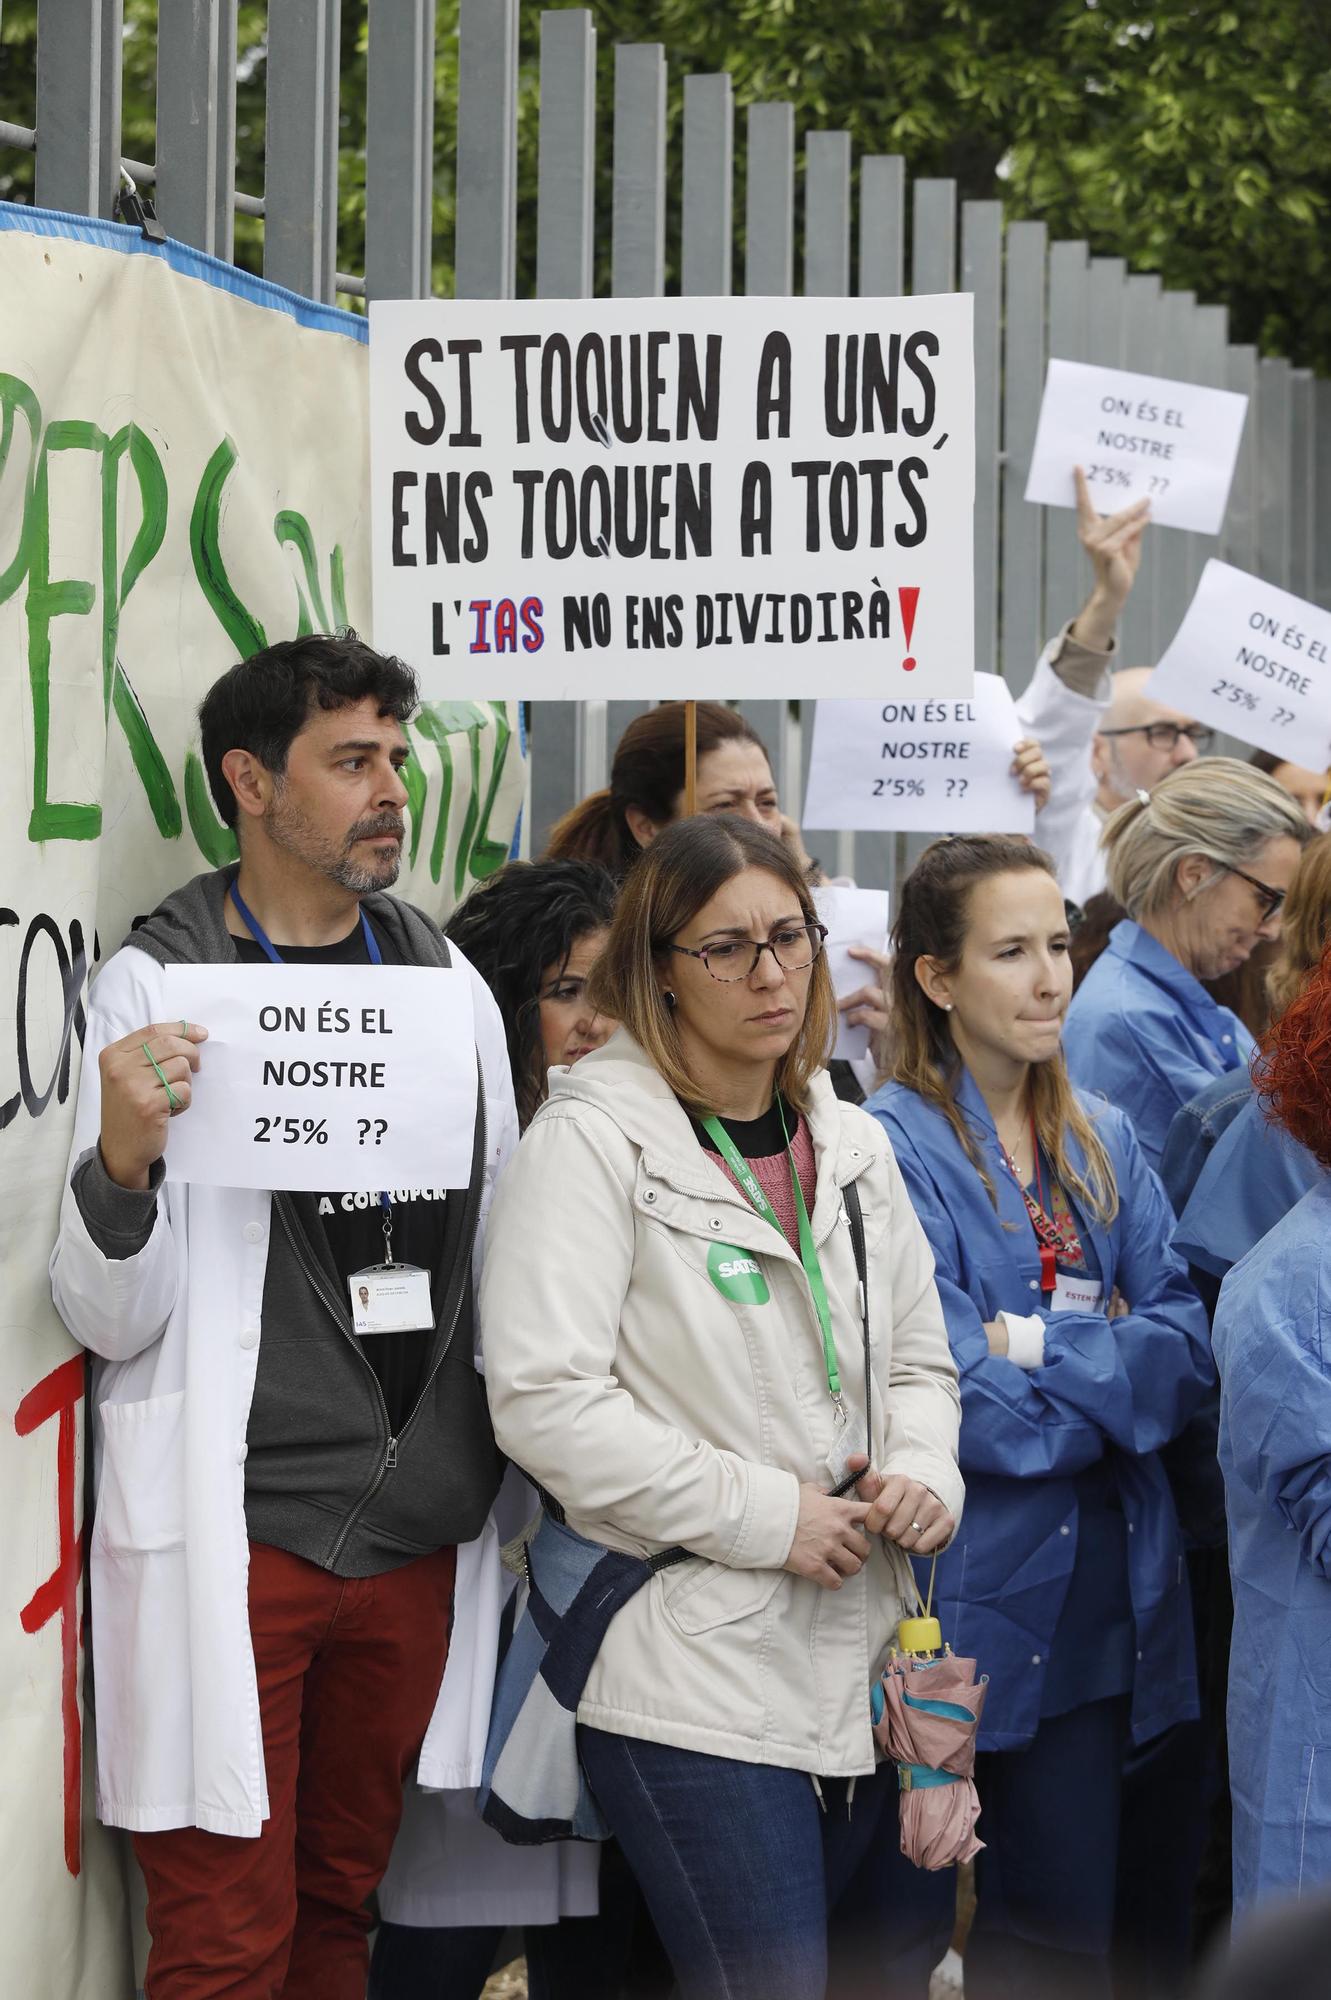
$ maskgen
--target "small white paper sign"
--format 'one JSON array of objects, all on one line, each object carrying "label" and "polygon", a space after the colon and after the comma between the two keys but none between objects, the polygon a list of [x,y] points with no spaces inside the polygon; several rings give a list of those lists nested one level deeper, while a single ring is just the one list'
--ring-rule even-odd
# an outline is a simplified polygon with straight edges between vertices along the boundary
[{"label": "small white paper sign", "polygon": [[1230,391],[1056,359],[1050,360],[1025,496],[1026,501],[1075,508],[1074,467],[1083,467],[1093,500],[1101,513],[1113,513],[1141,498],[1149,498],[1153,523],[1211,534],[1220,532],[1246,415],[1247,397]]},{"label": "small white paper sign", "polygon": [[820,701],[816,704],[813,741],[803,821],[805,828],[937,832],[979,831],[1033,834],[1034,801],[1011,774],[1014,746],[1024,735],[1010,694],[1001,676],[979,673],[972,696],[962,700]]},{"label": "small white paper sign", "polygon": [[[874,967],[849,955],[852,946],[883,952],[887,949],[889,922],[889,893],[839,885],[824,885],[813,890],[819,920],[829,928],[825,945],[831,976],[838,1000],[875,981]],[[848,1025],[840,1015],[833,1058],[855,1062],[869,1056],[869,1030],[861,1025]]]},{"label": "small white paper sign", "polygon": [[164,1012],[207,1027],[190,1107],[171,1121],[165,1158],[167,1179],[224,1186],[295,1190],[371,1191],[421,1186],[464,1188],[470,1179],[477,1083],[470,981],[465,974],[442,967],[169,965],[164,974]]},{"label": "small white paper sign", "polygon": [[1150,698],[1221,729],[1284,760],[1316,770],[1331,767],[1331,613],[1218,560],[1210,560],[1183,621],[1144,690]]}]

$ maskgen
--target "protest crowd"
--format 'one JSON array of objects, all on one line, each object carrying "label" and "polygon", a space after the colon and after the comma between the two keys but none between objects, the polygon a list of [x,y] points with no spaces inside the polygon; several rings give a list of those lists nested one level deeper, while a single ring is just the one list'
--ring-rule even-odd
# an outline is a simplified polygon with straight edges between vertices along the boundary
[{"label": "protest crowd", "polygon": [[[440,926],[397,897],[414,672],[348,633],[274,643],[215,682],[199,713],[204,768],[241,858],[169,895],[102,968],[92,991],[73,1152],[50,1276],[58,1312],[95,1361],[96,1504],[90,1562],[100,1816],[131,1833],[147,1896],[149,1999],[475,2000],[519,1931],[531,2000],[925,1998],[955,1941],[968,2000],[1162,2000],[1187,1993],[1301,1995],[1331,1936],[1331,1760],[1323,1756],[1331,1413],[1326,1246],[1331,1215],[1331,854],[1324,771],[1214,755],[1212,730],[1153,699],[1116,637],[1149,527],[1143,503],[1102,519],[1079,476],[1078,528],[1094,582],[1020,694],[1012,777],[1035,803],[1035,838],[968,832],[932,841],[900,887],[889,950],[859,945],[857,981],[832,983],[813,860],[759,734],[723,702],[697,704],[694,809],[687,812],[685,703],[661,703],[624,732],[608,784],[558,821],[542,858],[503,865]],[[310,968],[351,1000],[382,966],[445,972],[469,992],[469,1046],[400,1049],[421,1081],[441,1062],[457,1071],[466,1183],[347,1197],[169,1181],[163,1156],[210,1063],[210,1023],[171,1013],[177,968]],[[867,1030],[869,1060],[829,1060],[840,1027]]]}]

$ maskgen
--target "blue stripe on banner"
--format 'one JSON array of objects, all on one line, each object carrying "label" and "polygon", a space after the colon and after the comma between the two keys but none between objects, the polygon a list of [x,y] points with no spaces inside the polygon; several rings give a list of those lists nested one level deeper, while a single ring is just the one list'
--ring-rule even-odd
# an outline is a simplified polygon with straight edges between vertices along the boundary
[{"label": "blue stripe on banner", "polygon": [[0,230],[46,237],[59,237],[133,255],[148,255],[166,263],[177,274],[190,277],[258,306],[285,314],[303,327],[340,334],[368,345],[368,319],[335,306],[310,300],[173,239],[160,244],[144,237],[138,226],[0,201]]}]

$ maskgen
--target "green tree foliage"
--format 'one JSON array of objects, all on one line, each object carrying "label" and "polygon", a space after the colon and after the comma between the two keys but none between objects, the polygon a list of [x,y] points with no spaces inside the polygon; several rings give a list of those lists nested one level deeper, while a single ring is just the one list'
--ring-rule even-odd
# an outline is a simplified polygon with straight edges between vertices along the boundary
[{"label": "green tree foliage", "polygon": [[[912,173],[956,177],[962,197],[1002,197],[1010,218],[1042,217],[1056,236],[1086,236],[1093,248],[1231,307],[1231,335],[1331,373],[1331,290],[1326,239],[1331,205],[1331,0],[809,0],[592,0],[600,50],[599,215],[608,219],[613,50],[616,42],[661,41],[670,61],[670,186],[678,188],[683,75],[727,68],[739,106],[781,98],[795,103],[797,129],[849,129],[858,153],[900,152]],[[366,0],[343,0],[339,265],[363,268]],[[436,289],[450,291],[457,86],[457,0],[439,0],[436,63],[435,194]],[[238,184],[251,193],[262,188],[266,7],[245,0],[239,9]],[[152,157],[157,0],[125,0],[125,153]],[[534,199],[538,110],[538,7],[524,4],[519,115],[519,290],[529,290],[534,272]],[[36,0],[6,0],[0,18],[0,117],[32,123]],[[0,197],[31,200],[31,159],[0,150]],[[237,259],[256,269],[261,261],[261,224],[238,217]],[[678,201],[671,203],[670,264],[677,268]],[[737,232],[742,232],[742,187],[736,191]]]}]

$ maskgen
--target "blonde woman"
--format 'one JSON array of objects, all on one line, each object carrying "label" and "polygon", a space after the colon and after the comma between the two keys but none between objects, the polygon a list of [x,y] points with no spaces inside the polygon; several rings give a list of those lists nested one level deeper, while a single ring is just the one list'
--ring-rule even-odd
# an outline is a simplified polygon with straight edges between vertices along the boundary
[{"label": "blonde woman", "polygon": [[[956,837],[928,848],[904,885],[894,937],[894,1076],[866,1106],[884,1125],[932,1250],[962,1397],[961,1461],[970,1492],[966,1523],[938,1567],[944,1629],[957,1651],[975,1655],[991,1677],[977,1769],[986,1850],[977,1863],[978,1912],[965,1959],[967,2000],[1107,1997],[1114,1917],[1121,1773],[1125,1750],[1196,1712],[1190,1623],[1176,1514],[1158,1454],[1203,1398],[1211,1378],[1205,1315],[1169,1242],[1171,1214],[1124,1116],[1073,1089],[1059,1050],[1073,980],[1064,902],[1047,857],[1020,839]],[[877,1883],[859,1898],[891,1912],[902,1887],[896,1859],[879,1843]],[[951,1909],[940,1890],[939,1945],[946,1946]]]},{"label": "blonde woman", "polygon": [[[555,1503],[529,1552],[534,1604],[545,1622],[572,1565],[589,1558],[636,1582],[594,1648],[582,1639],[580,1686],[559,1696],[576,1704],[582,1769],[639,1882],[688,2000],[823,2000],[828,1909],[895,1797],[895,1779],[875,1767],[868,1700],[910,1587],[905,1555],[942,1548],[960,1516],[957,1387],[927,1246],[882,1133],[861,1109],[838,1102],[823,1071],[836,1005],[809,888],[782,840],[735,817],[698,818],[665,828],[629,874],[591,987],[592,1002],[624,1025],[605,1047],[550,1075],[550,1088],[496,1197],[481,1291],[487,1384],[500,1443]],[[838,1497],[873,1460],[859,1497]],[[562,1617],[591,1614],[585,1591]]]},{"label": "blonde woman", "polygon": [[1128,913],[1078,990],[1068,1015],[1065,1049],[1071,1077],[1128,1113],[1147,1159],[1158,1168],[1174,1114],[1219,1075],[1247,1064],[1253,1039],[1236,1015],[1213,1000],[1200,983],[1238,969],[1261,940],[1279,938],[1282,905],[1312,829],[1294,799],[1272,777],[1232,758],[1202,758],[1176,770],[1110,816],[1103,835],[1110,892]]}]

